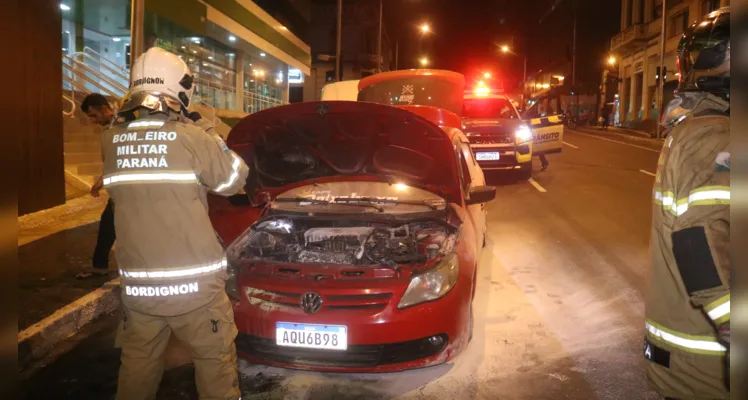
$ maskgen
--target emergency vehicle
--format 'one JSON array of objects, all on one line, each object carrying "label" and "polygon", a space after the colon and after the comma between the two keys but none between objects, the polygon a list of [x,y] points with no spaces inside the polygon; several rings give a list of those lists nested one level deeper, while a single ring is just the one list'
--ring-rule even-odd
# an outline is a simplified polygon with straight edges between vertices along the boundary
[{"label": "emergency vehicle", "polygon": [[480,85],[473,90],[465,92],[462,114],[462,127],[470,142],[470,146],[480,167],[485,171],[500,170],[516,171],[521,179],[529,179],[532,174],[533,134],[530,128],[523,120],[513,103],[507,96],[485,86]]},{"label": "emergency vehicle", "polygon": [[570,110],[571,96],[564,96],[558,93],[554,89],[540,96],[537,96],[531,100],[532,104],[524,113],[523,117],[530,126],[533,133],[533,142],[534,146],[533,150],[535,155],[559,153],[562,151],[562,146],[564,130],[564,125],[563,116],[566,110]]}]

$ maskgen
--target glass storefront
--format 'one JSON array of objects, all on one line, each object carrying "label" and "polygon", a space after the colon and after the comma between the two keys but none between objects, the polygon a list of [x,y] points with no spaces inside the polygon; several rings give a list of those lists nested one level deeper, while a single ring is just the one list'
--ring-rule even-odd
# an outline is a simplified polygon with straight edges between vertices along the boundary
[{"label": "glass storefront", "polygon": [[[199,35],[159,15],[146,11],[144,19],[144,45],[146,49],[156,45],[178,55],[186,62],[195,76],[196,86],[192,99],[219,109],[242,111],[251,113],[282,104],[287,83],[287,65],[264,53],[250,44],[226,32],[227,41],[237,45],[231,46],[209,37]],[[131,0],[66,0],[61,3],[62,17],[63,88],[66,93],[98,92],[113,98],[119,98],[126,92],[129,80],[130,48],[130,22]],[[211,32],[223,31],[221,27],[211,26]],[[242,79],[237,79],[237,70],[243,70]],[[237,88],[243,91],[237,97]],[[78,94],[77,101],[83,97]]]}]

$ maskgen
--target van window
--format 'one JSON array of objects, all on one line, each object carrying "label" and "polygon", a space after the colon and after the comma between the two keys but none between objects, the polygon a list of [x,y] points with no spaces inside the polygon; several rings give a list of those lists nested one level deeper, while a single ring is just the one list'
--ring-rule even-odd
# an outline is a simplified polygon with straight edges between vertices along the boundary
[{"label": "van window", "polygon": [[521,119],[515,108],[507,98],[472,98],[464,100],[462,118],[489,118],[512,119]]}]

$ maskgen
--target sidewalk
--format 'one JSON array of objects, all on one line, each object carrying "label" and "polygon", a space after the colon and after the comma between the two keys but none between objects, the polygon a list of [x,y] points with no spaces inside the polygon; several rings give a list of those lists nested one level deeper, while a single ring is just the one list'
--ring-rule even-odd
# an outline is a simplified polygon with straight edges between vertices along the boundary
[{"label": "sidewalk", "polygon": [[[87,195],[70,200],[65,204],[54,208],[23,216],[18,218],[19,300],[19,362],[42,354],[58,342],[101,315],[113,311],[117,306],[115,273],[86,280],[77,280],[74,275],[91,267],[91,259],[97,236],[99,219],[108,199],[105,195],[96,199]],[[110,258],[110,269],[116,272],[116,261],[113,253]]]}]

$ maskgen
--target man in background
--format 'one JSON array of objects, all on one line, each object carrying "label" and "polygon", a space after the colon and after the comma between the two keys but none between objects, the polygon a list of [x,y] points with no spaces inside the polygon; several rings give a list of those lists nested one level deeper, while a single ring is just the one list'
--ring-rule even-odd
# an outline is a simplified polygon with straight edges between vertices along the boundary
[{"label": "man in background", "polygon": [[[108,275],[109,262],[109,255],[115,241],[114,217],[113,202],[109,199],[105,208],[101,215],[96,245],[92,259],[92,267],[87,271],[77,274],[76,278],[81,279],[86,279],[99,276],[104,276]],[[90,121],[97,124],[108,128],[114,118],[114,112],[108,100],[101,94],[95,93],[86,96],[81,104],[81,109],[88,117]],[[90,194],[94,197],[99,197],[103,184],[101,177],[98,177],[91,189]]]}]

